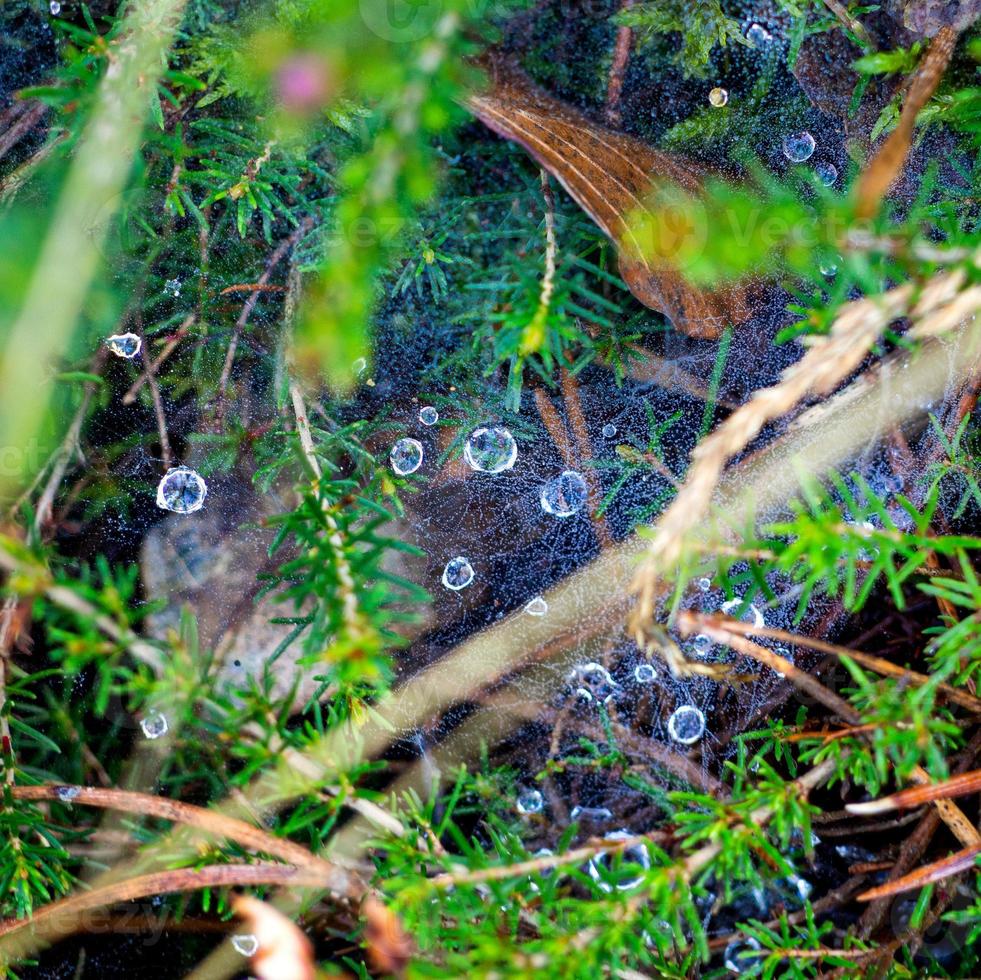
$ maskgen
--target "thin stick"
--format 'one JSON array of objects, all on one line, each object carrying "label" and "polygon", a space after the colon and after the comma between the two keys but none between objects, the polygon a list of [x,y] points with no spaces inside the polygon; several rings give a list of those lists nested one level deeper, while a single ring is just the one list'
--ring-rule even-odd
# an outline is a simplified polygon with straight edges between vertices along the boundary
[{"label": "thin stick", "polygon": [[[153,366],[149,360],[144,357],[144,378],[150,388],[161,448],[164,469],[170,469],[172,464],[172,456],[162,399]],[[143,350],[146,351],[146,341],[144,331],[140,328],[141,345]]]},{"label": "thin stick", "polygon": [[981,792],[981,770],[974,770],[941,781],[907,789],[873,801],[846,805],[846,810],[857,815],[875,815],[895,810],[917,807],[924,803]]},{"label": "thin stick", "polygon": [[865,27],[857,18],[853,17],[839,0],[823,0],[825,5],[841,23],[845,28],[851,31],[868,51],[873,52],[877,50],[876,46]]},{"label": "thin stick", "polygon": [[958,851],[947,857],[923,866],[907,874],[864,892],[856,896],[858,901],[869,902],[889,897],[899,893],[921,888],[926,885],[940,881],[975,867],[976,859],[981,852],[981,843]]},{"label": "thin stick", "polygon": [[[633,31],[628,25],[618,25],[611,65],[608,80],[605,111],[606,122],[612,127],[619,127],[621,120],[620,104],[623,86],[633,41]],[[633,0],[621,0],[620,13],[632,7]]]},{"label": "thin stick", "polygon": [[[169,339],[151,365],[151,370],[154,376],[177,347],[182,339],[186,336],[196,319],[196,313],[191,313],[185,319],[174,335]],[[123,405],[131,405],[135,400],[138,393],[147,380],[147,373],[145,372],[134,381],[121,400]],[[147,352],[144,347],[144,357]]]}]

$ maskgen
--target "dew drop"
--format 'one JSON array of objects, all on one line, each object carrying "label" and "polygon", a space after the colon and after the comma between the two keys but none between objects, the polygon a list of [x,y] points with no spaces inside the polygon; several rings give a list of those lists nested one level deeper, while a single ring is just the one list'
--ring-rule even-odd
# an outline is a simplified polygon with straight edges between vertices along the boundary
[{"label": "dew drop", "polygon": [[165,282],[165,291],[175,297],[179,297],[181,290],[181,284],[180,280],[175,278],[176,279],[170,279]]},{"label": "dew drop", "polygon": [[141,338],[133,332],[108,336],[105,343],[113,354],[124,359],[133,359],[139,354],[141,347]]},{"label": "dew drop", "polygon": [[569,680],[576,689],[576,694],[585,701],[591,702],[595,701],[605,703],[609,702],[617,691],[618,686],[606,668],[596,662],[590,662],[576,667],[570,672]]},{"label": "dew drop", "polygon": [[141,729],[145,737],[152,740],[160,738],[167,733],[169,727],[166,717],[158,711],[154,711],[144,717],[140,722]]},{"label": "dew drop", "polygon": [[653,665],[645,663],[636,666],[634,670],[634,678],[639,683],[649,683],[654,681],[657,677],[657,672]]},{"label": "dew drop", "polygon": [[536,596],[525,605],[524,610],[528,615],[539,617],[544,616],[548,610],[548,605],[545,599],[541,596]]},{"label": "dew drop", "polygon": [[603,437],[609,439],[615,437],[617,434],[617,430],[616,426],[610,423],[608,423],[602,427],[602,433]]},{"label": "dew drop", "polygon": [[755,46],[762,46],[772,41],[772,35],[761,24],[755,23],[748,28],[746,34],[746,38]]},{"label": "dew drop", "polygon": [[765,620],[763,614],[756,605],[750,604],[740,615],[739,611],[743,603],[742,599],[736,598],[723,603],[720,610],[727,615],[733,617],[738,616],[743,622],[750,623],[759,628],[765,626]]},{"label": "dew drop", "polygon": [[715,87],[710,90],[708,97],[710,104],[714,107],[722,107],[726,105],[728,101],[728,93],[726,89],[719,87]]},{"label": "dew drop", "polygon": [[574,471],[566,470],[545,484],[540,491],[540,503],[545,512],[560,518],[569,517],[581,509],[587,500],[588,490],[586,482],[582,475]]},{"label": "dew drop", "polygon": [[158,485],[156,503],[159,508],[177,513],[186,514],[192,513],[202,508],[207,492],[207,485],[201,476],[194,470],[185,466],[178,466],[168,470]]},{"label": "dew drop", "polygon": [[413,473],[421,466],[423,459],[423,446],[418,440],[411,438],[403,438],[396,441],[390,452],[390,464],[392,469],[396,474],[401,476]]},{"label": "dew drop", "polygon": [[464,557],[455,557],[446,563],[441,580],[443,585],[450,590],[458,591],[470,585],[474,578],[474,570],[469,560]]},{"label": "dew drop", "polygon": [[543,808],[544,802],[542,794],[537,789],[524,789],[518,795],[516,801],[516,809],[521,814],[539,813]]},{"label": "dew drop", "polygon": [[704,592],[708,592],[711,588],[711,580],[707,577],[702,577],[697,580],[697,585],[700,591]]},{"label": "dew drop", "polygon": [[234,949],[243,956],[248,957],[253,957],[259,948],[259,942],[257,937],[252,934],[236,934],[231,937],[231,943]]},{"label": "dew drop", "polygon": [[367,369],[367,360],[363,357],[359,357],[353,362],[351,366],[354,373],[357,377],[362,377]]},{"label": "dew drop", "polygon": [[732,973],[738,975],[749,972],[753,969],[754,962],[758,962],[762,957],[750,954],[757,953],[762,949],[759,943],[754,937],[748,937],[744,940],[736,940],[726,946],[723,954],[724,964],[727,970]]},{"label": "dew drop", "polygon": [[573,822],[583,818],[587,820],[599,822],[600,821],[612,819],[612,813],[607,807],[586,807],[578,805],[571,810],[570,818]]},{"label": "dew drop", "polygon": [[701,657],[705,657],[712,650],[713,642],[709,636],[705,634],[697,634],[692,641],[692,646],[695,653]]},{"label": "dew drop", "polygon": [[435,425],[439,418],[438,410],[431,406],[425,406],[419,410],[419,419],[422,424],[428,426]]},{"label": "dew drop", "polygon": [[815,147],[815,141],[812,135],[806,130],[784,137],[783,144],[783,152],[787,159],[796,163],[805,161],[813,154]]},{"label": "dew drop", "polygon": [[692,705],[683,705],[674,711],[668,721],[668,732],[672,739],[682,744],[690,745],[697,741],[703,736],[705,729],[705,717],[701,710]]},{"label": "dew drop", "polygon": [[79,788],[74,786],[69,786],[64,785],[55,787],[55,794],[60,802],[71,803],[79,794]]},{"label": "dew drop", "polygon": [[821,274],[829,278],[835,276],[839,268],[835,262],[825,260],[820,262],[818,267]]},{"label": "dew drop", "polygon": [[57,16],[61,11],[61,4],[56,0],[51,0],[49,6],[50,12],[53,16]]},{"label": "dew drop", "polygon": [[[638,887],[643,881],[642,875],[637,874],[636,870],[647,871],[650,867],[650,856],[645,846],[640,842],[616,851],[601,852],[591,859],[587,866],[588,872],[601,890],[605,892],[616,890],[626,891]],[[634,836],[625,830],[615,830],[604,835],[604,840],[611,841],[629,840]]]},{"label": "dew drop", "polygon": [[834,185],[838,177],[838,171],[834,164],[827,162],[821,162],[816,164],[814,170],[817,177],[823,185],[828,186]]},{"label": "dew drop", "polygon": [[517,446],[512,434],[507,428],[500,426],[486,426],[474,430],[468,438],[464,448],[464,457],[469,466],[476,471],[495,474],[512,468],[517,458]]},{"label": "dew drop", "polygon": [[[774,651],[777,655],[783,658],[793,664],[794,662],[794,658],[791,650],[784,646],[777,646]],[[785,677],[784,672],[776,671],[777,676],[781,678]]]}]

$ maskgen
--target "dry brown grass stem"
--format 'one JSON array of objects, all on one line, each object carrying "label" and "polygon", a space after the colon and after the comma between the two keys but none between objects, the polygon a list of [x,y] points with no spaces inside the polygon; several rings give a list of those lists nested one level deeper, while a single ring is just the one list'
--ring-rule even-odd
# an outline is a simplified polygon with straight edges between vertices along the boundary
[{"label": "dry brown grass stem", "polygon": [[827,395],[862,363],[886,326],[904,314],[914,319],[908,335],[915,339],[933,336],[958,325],[981,308],[981,285],[963,289],[966,273],[959,269],[934,275],[918,292],[911,282],[895,288],[882,295],[845,304],[827,335],[812,338],[807,354],[785,371],[779,383],[759,391],[695,448],[685,484],[655,526],[649,551],[634,580],[633,589],[639,598],[632,616],[632,630],[642,646],[663,586],[660,575],[677,567],[685,556],[687,537],[705,518],[727,462],[750,444],[768,423],[784,416],[808,396]]}]

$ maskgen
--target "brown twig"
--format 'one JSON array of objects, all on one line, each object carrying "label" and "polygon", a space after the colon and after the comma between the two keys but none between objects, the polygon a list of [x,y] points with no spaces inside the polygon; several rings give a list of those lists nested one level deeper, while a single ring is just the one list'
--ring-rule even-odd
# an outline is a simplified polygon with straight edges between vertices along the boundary
[{"label": "brown twig", "polygon": [[[168,340],[150,366],[150,373],[155,374],[177,347],[182,339],[186,336],[196,319],[196,314],[192,313],[187,316],[173,336]],[[122,405],[131,405],[135,400],[139,391],[149,378],[146,370],[134,381],[121,400]],[[148,352],[144,347],[144,358]]]},{"label": "brown twig", "polygon": [[35,102],[20,115],[7,130],[0,134],[0,160],[28,133],[42,120],[49,110],[49,106],[41,102]]},{"label": "brown twig", "polygon": [[944,858],[921,867],[916,870],[859,894],[857,900],[867,902],[888,898],[900,893],[921,888],[926,885],[940,881],[975,867],[976,859],[981,852],[981,843],[963,849]]},{"label": "brown twig", "polygon": [[[620,105],[623,86],[633,41],[633,32],[629,26],[619,25],[617,31],[612,60],[608,80],[605,110],[605,119],[609,126],[616,128],[622,123]],[[619,11],[623,12],[632,6],[633,0],[622,0]]]},{"label": "brown twig", "polygon": [[[162,398],[152,363],[144,356],[144,378],[150,389],[161,447],[163,466],[165,470],[170,469],[172,464],[172,455]],[[142,350],[146,351],[146,338],[141,326],[139,330]]]},{"label": "brown twig", "polygon": [[941,799],[948,799],[971,794],[981,791],[981,770],[975,770],[940,781],[904,790],[876,800],[863,803],[847,804],[846,808],[849,812],[859,815],[875,815],[899,809],[908,809]]},{"label": "brown twig", "polygon": [[874,42],[862,23],[856,18],[852,16],[839,0],[823,0],[825,5],[841,23],[845,28],[851,31],[868,51],[873,52],[877,50]]},{"label": "brown twig", "polygon": [[285,292],[286,286],[275,284],[266,284],[261,282],[255,283],[234,284],[223,289],[219,292],[220,296],[242,291],[267,292]]}]

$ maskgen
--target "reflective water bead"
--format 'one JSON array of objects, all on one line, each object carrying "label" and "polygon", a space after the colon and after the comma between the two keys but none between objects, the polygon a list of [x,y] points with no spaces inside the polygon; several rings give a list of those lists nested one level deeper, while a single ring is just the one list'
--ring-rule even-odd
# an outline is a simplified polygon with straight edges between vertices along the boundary
[{"label": "reflective water bead", "polygon": [[159,508],[177,513],[190,514],[202,508],[207,492],[207,484],[196,471],[186,466],[178,466],[168,470],[158,485],[156,503]]},{"label": "reflective water bead", "polygon": [[592,821],[600,821],[612,819],[612,813],[607,807],[586,807],[578,805],[571,810],[570,817],[572,821],[576,821],[582,818]]},{"label": "reflective water bead", "polygon": [[824,161],[815,165],[814,171],[818,179],[826,186],[831,186],[837,181],[838,175],[838,171],[834,164]]},{"label": "reflective water bead", "polygon": [[712,650],[713,642],[710,637],[705,634],[697,634],[692,641],[692,647],[697,655],[703,657],[707,655]]},{"label": "reflective water bead", "polygon": [[615,437],[617,433],[617,429],[615,425],[608,423],[602,427],[602,436],[607,439]]},{"label": "reflective water bead", "polygon": [[458,591],[470,585],[474,578],[474,570],[469,560],[461,555],[447,562],[442,575],[442,584],[447,588],[454,591]]},{"label": "reflective water bead", "polygon": [[53,16],[57,16],[61,10],[61,4],[56,0],[51,0],[49,6],[50,12]]},{"label": "reflective water bead", "polygon": [[78,787],[62,785],[55,787],[55,794],[60,802],[69,803],[77,797],[80,791]]},{"label": "reflective water bead", "polygon": [[540,501],[542,509],[547,513],[560,518],[571,516],[582,508],[588,498],[588,487],[582,475],[574,471],[566,470],[545,484],[540,491]]},{"label": "reflective water bead", "polygon": [[649,683],[653,681],[657,678],[657,672],[653,665],[644,663],[636,666],[634,672],[634,677],[637,682],[642,683]]},{"label": "reflective water bead", "polygon": [[[645,871],[650,868],[650,856],[645,846],[640,842],[618,850],[601,852],[588,862],[587,871],[602,891],[610,892],[614,889],[624,891],[638,887],[643,881],[643,875],[635,873],[635,869]],[[632,839],[633,835],[625,830],[615,830],[604,835],[604,841],[623,841]]]},{"label": "reflective water bead", "polygon": [[524,610],[529,615],[538,617],[543,616],[548,612],[548,606],[546,600],[540,596],[536,596],[525,605]]},{"label": "reflective water bead", "polygon": [[544,802],[542,794],[537,789],[525,789],[520,792],[516,800],[516,808],[519,813],[524,814],[528,814],[540,812],[543,808]]},{"label": "reflective water bead", "polygon": [[828,260],[823,260],[819,262],[818,267],[821,274],[829,278],[834,276],[838,270],[837,264],[835,262]]},{"label": "reflective water bead", "polygon": [[392,469],[396,474],[401,476],[410,474],[419,469],[423,460],[423,446],[418,440],[411,438],[401,438],[395,442],[390,453],[390,464]]},{"label": "reflective water bead", "polygon": [[252,934],[236,934],[231,937],[231,943],[234,949],[243,956],[248,957],[253,957],[259,948],[259,942],[257,937]]},{"label": "reflective water bead", "polygon": [[736,598],[723,603],[720,610],[728,616],[736,616],[744,622],[751,623],[756,627],[763,627],[766,623],[763,615],[756,605],[750,604],[740,615],[739,611],[743,603],[742,599]]},{"label": "reflective water bead", "polygon": [[807,160],[813,153],[816,145],[813,136],[806,130],[784,137],[783,144],[783,153],[789,161],[797,163]]},{"label": "reflective water bead", "polygon": [[464,457],[469,466],[476,471],[494,474],[510,469],[514,464],[517,457],[517,446],[512,434],[507,428],[500,426],[486,426],[475,429],[468,438],[464,448]]},{"label": "reflective water bead", "polygon": [[129,332],[122,334],[112,335],[107,338],[105,342],[112,353],[119,357],[126,359],[133,359],[139,354],[141,347],[141,338],[137,335]]},{"label": "reflective water bead", "polygon": [[683,744],[692,744],[700,739],[705,731],[705,717],[701,710],[692,705],[683,705],[674,711],[668,722],[668,732],[672,739]]},{"label": "reflective water bead", "polygon": [[764,27],[757,23],[753,23],[748,29],[746,33],[746,37],[753,45],[760,46],[764,45],[772,40],[772,35]]},{"label": "reflective water bead", "polygon": [[604,703],[610,701],[616,692],[618,686],[606,668],[596,662],[590,662],[573,668],[569,676],[570,682],[575,685],[577,695],[587,701],[596,701]]},{"label": "reflective water bead", "polygon": [[425,406],[419,410],[419,419],[422,424],[428,426],[432,426],[438,421],[439,417],[438,411],[433,406]]},{"label": "reflective water bead", "polygon": [[727,970],[736,975],[740,975],[751,970],[755,961],[759,961],[762,957],[758,955],[761,948],[759,943],[754,937],[748,937],[744,940],[736,940],[726,946],[723,954],[724,964]]},{"label": "reflective water bead", "polygon": [[708,592],[711,587],[711,580],[707,577],[702,577],[697,580],[697,585],[701,592]]},{"label": "reflective water bead", "polygon": [[[794,658],[791,650],[784,646],[777,646],[774,651],[779,656],[783,658],[792,664],[794,663]],[[785,677],[784,672],[776,671],[778,677],[783,678]]]},{"label": "reflective water bead", "polygon": [[158,711],[154,711],[144,717],[140,722],[140,726],[143,733],[146,738],[153,740],[161,737],[167,733],[169,726],[166,717]]},{"label": "reflective water bead", "polygon": [[180,280],[175,278],[165,281],[165,291],[176,297],[180,296],[181,284]]},{"label": "reflective water bead", "polygon": [[710,90],[708,97],[710,104],[714,107],[722,107],[726,105],[728,101],[728,93],[726,89],[719,87],[715,87]]}]

